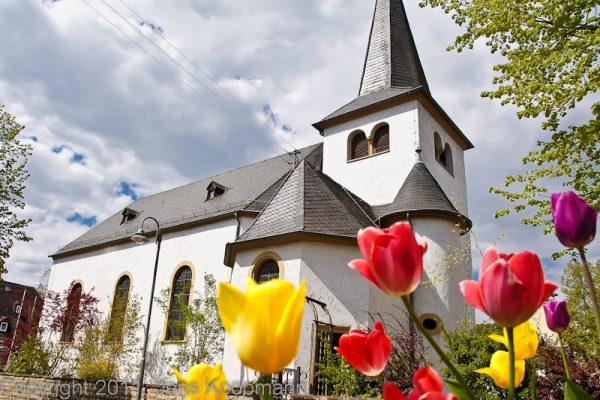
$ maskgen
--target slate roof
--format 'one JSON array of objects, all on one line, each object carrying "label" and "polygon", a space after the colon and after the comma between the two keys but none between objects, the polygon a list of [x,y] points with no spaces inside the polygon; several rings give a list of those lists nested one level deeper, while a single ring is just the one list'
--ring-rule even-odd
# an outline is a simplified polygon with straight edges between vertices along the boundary
[{"label": "slate roof", "polygon": [[464,149],[473,149],[473,145],[432,96],[417,51],[402,0],[377,0],[373,17],[358,96],[343,106],[312,125],[322,133],[327,123],[332,124],[337,119],[341,120],[359,111],[367,111],[372,108],[377,108],[387,102],[402,98],[420,91],[457,133]]},{"label": "slate roof", "polygon": [[[230,171],[163,192],[142,198],[132,203],[126,207],[138,211],[139,215],[131,221],[123,223],[122,209],[58,251],[52,257],[64,255],[73,251],[126,239],[134,234],[139,228],[144,217],[151,216],[157,219],[164,230],[182,225],[195,223],[205,220],[243,210],[259,213],[267,203],[281,184],[283,178],[291,171],[293,158],[285,154]],[[207,186],[213,181],[226,188],[222,195],[207,201]],[[317,144],[299,150],[298,159],[303,159],[315,151],[320,151],[322,144]],[[145,229],[151,232],[156,228],[149,222]]]},{"label": "slate roof", "polygon": [[448,198],[439,184],[422,161],[417,161],[413,167],[392,203],[388,205],[377,207],[376,211],[380,222],[392,216],[418,212],[422,213],[427,212],[439,214],[445,214],[456,219],[466,228],[470,228],[471,222],[468,218],[460,214]]},{"label": "slate roof", "polygon": [[377,0],[374,13],[365,60],[359,93],[359,97],[363,96],[380,89],[401,88],[408,90],[412,88],[421,87],[428,91],[428,86],[410,28],[402,0]]},{"label": "slate roof", "polygon": [[275,195],[249,228],[239,237],[236,243],[291,233],[303,232],[324,234],[338,236],[355,237],[359,229],[372,225],[375,218],[368,204],[347,191],[333,180],[318,170],[320,166],[314,166],[307,160],[302,160],[290,174]]}]

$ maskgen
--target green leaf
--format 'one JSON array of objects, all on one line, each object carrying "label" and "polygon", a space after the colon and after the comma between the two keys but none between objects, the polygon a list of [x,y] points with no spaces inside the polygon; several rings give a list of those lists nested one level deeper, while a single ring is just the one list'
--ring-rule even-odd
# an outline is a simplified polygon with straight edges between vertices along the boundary
[{"label": "green leaf", "polygon": [[536,392],[536,383],[537,377],[535,368],[531,368],[531,364],[529,363],[528,362],[528,366],[530,377],[529,388],[531,399],[532,400],[537,400],[539,399]]},{"label": "green leaf", "polygon": [[570,380],[565,383],[564,395],[565,393],[565,400],[592,400],[592,397],[580,388],[577,384]]},{"label": "green leaf", "polygon": [[469,397],[465,388],[460,384],[456,382],[451,380],[445,379],[444,381],[452,393],[456,395],[459,399],[468,399]]}]

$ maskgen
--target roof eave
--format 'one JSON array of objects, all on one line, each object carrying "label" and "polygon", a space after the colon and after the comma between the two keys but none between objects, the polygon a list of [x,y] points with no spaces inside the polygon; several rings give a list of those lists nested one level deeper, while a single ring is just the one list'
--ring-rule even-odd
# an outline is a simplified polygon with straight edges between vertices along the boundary
[{"label": "roof eave", "polygon": [[[165,228],[162,229],[163,234],[181,231],[193,228],[197,226],[205,225],[223,220],[235,218],[235,216],[244,213],[255,216],[259,213],[256,211],[241,209],[243,210],[235,210],[222,214],[207,218]],[[121,237],[99,243],[86,246],[65,251],[60,250],[57,252],[48,256],[48,257],[53,259],[54,261],[76,255],[84,254],[99,249],[118,245],[130,242],[130,237]],[[146,233],[152,236],[156,230],[149,230]]]},{"label": "roof eave", "polygon": [[[423,101],[428,101],[433,107],[457,134],[461,147],[465,150],[474,148],[473,144],[433,97],[427,88],[421,86],[391,97],[345,113],[331,118],[327,117],[320,121],[311,125],[318,130],[322,137],[324,133],[324,130],[340,123],[367,115],[379,110],[383,107],[396,105],[404,102],[416,99]],[[402,102],[397,101],[402,99]]]},{"label": "roof eave", "polygon": [[471,220],[466,216],[460,213],[447,210],[431,209],[415,209],[411,210],[395,211],[381,216],[377,220],[381,226],[385,226],[390,223],[401,221],[409,220],[414,217],[431,217],[436,218],[440,217],[448,219],[456,223],[457,227],[460,228],[460,234],[461,236],[469,232],[473,225]]},{"label": "roof eave", "polygon": [[231,268],[233,267],[237,253],[242,250],[259,247],[267,243],[271,245],[275,242],[278,243],[286,243],[300,241],[324,242],[329,243],[333,242],[336,243],[350,245],[356,245],[356,235],[351,236],[339,234],[305,231],[295,231],[269,236],[226,243],[224,259],[224,265]]}]

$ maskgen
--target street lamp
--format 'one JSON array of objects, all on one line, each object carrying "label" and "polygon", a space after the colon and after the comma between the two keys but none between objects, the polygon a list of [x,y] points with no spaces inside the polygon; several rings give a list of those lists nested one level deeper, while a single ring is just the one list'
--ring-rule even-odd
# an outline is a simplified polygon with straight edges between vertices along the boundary
[{"label": "street lamp", "polygon": [[147,243],[150,241],[143,228],[146,220],[150,219],[157,225],[156,238],[155,242],[157,246],[156,256],[153,275],[148,314],[145,329],[144,342],[141,365],[137,385],[137,400],[141,400],[141,395],[144,377],[146,360],[146,356],[148,341],[153,301],[158,263],[162,238],[162,234],[159,222],[154,217],[146,217],[142,222],[140,229],[131,237],[131,240],[139,245]]}]

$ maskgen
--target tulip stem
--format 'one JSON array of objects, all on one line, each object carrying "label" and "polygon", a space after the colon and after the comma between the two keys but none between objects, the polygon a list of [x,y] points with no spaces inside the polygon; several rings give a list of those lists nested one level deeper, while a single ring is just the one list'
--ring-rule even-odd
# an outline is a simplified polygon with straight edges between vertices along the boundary
[{"label": "tulip stem", "polygon": [[562,336],[558,333],[560,348],[564,366],[565,375],[567,380],[571,380],[570,373],[568,366],[567,358],[566,355],[563,342],[562,340]]},{"label": "tulip stem", "polygon": [[509,390],[508,399],[515,399],[515,359],[514,342],[513,327],[506,327],[507,336],[508,340],[509,358]]},{"label": "tulip stem", "polygon": [[600,340],[600,309],[598,303],[596,292],[593,280],[587,261],[583,247],[579,248],[578,249],[582,262],[584,274],[588,288],[590,297],[592,302],[592,308],[594,313],[598,337]]},{"label": "tulip stem", "polygon": [[464,389],[471,400],[476,400],[477,398],[460,373],[446,355],[422,324],[416,314],[408,296],[400,296],[412,320],[423,335],[452,373],[462,388]]}]

